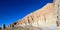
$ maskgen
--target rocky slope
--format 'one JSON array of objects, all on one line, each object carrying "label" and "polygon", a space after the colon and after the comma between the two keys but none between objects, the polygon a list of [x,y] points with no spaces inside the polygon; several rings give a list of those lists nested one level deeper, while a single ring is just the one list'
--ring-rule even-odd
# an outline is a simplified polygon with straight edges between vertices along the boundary
[{"label": "rocky slope", "polygon": [[46,29],[53,30],[60,30],[60,4],[59,0],[54,0],[54,2],[52,3],[48,3],[43,7],[42,8],[35,11],[25,16],[25,17],[14,23],[9,25],[10,28],[15,27],[23,26],[21,27],[23,27],[27,25],[37,27],[43,28],[41,29],[46,30],[44,29],[48,30]]},{"label": "rocky slope", "polygon": [[36,11],[30,14],[29,14],[21,20],[19,21],[18,21],[17,25],[19,26],[23,25],[21,26],[26,25],[39,26],[56,26],[56,17],[54,15],[53,8],[53,4],[51,3],[47,3],[49,4],[46,4],[43,8]]},{"label": "rocky slope", "polygon": [[47,3],[43,8],[39,9],[38,10],[33,12],[29,14],[19,21],[15,23],[14,23],[11,25],[9,26],[20,26],[29,25],[41,27],[48,26],[56,26],[57,25],[56,22],[57,19],[55,15],[54,14],[54,7],[53,3]]}]

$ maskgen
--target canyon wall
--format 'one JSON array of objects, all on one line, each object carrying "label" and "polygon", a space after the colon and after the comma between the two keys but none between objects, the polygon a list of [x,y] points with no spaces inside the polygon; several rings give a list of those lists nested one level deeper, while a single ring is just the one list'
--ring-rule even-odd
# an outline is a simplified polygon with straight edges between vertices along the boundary
[{"label": "canyon wall", "polygon": [[34,12],[29,14],[21,20],[19,21],[18,21],[17,25],[19,26],[23,25],[21,26],[27,25],[38,26],[42,27],[40,26],[56,26],[56,18],[53,12],[54,11],[53,8],[53,6],[54,8],[53,3],[49,3],[47,4],[42,8]]},{"label": "canyon wall", "polygon": [[57,19],[54,14],[54,7],[53,3],[47,3],[45,6],[40,9],[37,10],[29,14],[22,19],[16,23],[17,24],[13,26],[20,26],[29,25],[41,27],[44,26],[56,26],[56,19]]},{"label": "canyon wall", "polygon": [[[60,4],[59,0],[54,0],[54,2],[52,3],[48,3],[43,7],[42,8],[35,11],[27,15],[23,18],[16,22],[9,25],[9,27],[15,27],[22,26],[29,25],[37,27],[56,27],[60,26]],[[58,27],[58,29],[59,29],[59,28]]]}]

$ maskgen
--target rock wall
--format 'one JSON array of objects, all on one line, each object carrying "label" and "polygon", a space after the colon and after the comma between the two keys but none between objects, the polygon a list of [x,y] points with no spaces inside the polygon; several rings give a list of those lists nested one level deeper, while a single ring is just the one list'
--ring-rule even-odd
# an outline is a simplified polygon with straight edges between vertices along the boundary
[{"label": "rock wall", "polygon": [[[27,15],[22,19],[8,26],[11,27],[15,27],[28,25],[39,27],[56,27],[60,25],[60,5],[59,0],[54,0],[54,2],[52,3],[48,3],[43,7],[42,8],[35,11]],[[59,29],[59,28],[58,27],[58,29]]]},{"label": "rock wall", "polygon": [[17,26],[21,26],[28,25],[36,26],[40,27],[45,26],[56,26],[56,20],[57,18],[55,16],[53,10],[54,12],[54,7],[53,3],[49,3],[47,4],[42,8],[36,11],[29,14],[21,20],[19,22],[18,20]]}]

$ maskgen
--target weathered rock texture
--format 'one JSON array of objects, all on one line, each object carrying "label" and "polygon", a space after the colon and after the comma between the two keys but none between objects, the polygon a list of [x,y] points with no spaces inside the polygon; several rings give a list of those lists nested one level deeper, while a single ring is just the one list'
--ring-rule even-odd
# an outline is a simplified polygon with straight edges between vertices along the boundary
[{"label": "weathered rock texture", "polygon": [[52,3],[47,3],[49,4],[46,4],[43,8],[36,11],[28,15],[22,19],[23,20],[18,21],[17,25],[20,26],[28,25],[37,26],[41,26],[39,27],[44,26],[56,26],[56,17],[54,15],[53,10],[54,12],[53,7],[54,7]]},{"label": "weathered rock texture", "polygon": [[[39,9],[38,10],[31,13],[26,16],[22,19],[17,22],[10,25],[9,27],[11,27],[22,26],[29,25],[39,27],[55,27],[59,26],[60,22],[60,5],[59,0],[54,0],[54,2],[52,3],[47,3],[43,8]],[[58,27],[58,29],[59,29],[59,28]]]},{"label": "weathered rock texture", "polygon": [[[53,3],[49,3],[47,4],[42,8],[34,12],[29,14],[25,17],[16,23],[17,26],[22,26],[26,25],[39,26],[56,26],[56,16],[55,18],[54,14],[53,10],[54,12],[53,7],[54,7]],[[12,25],[13,25],[13,24],[12,23]]]}]

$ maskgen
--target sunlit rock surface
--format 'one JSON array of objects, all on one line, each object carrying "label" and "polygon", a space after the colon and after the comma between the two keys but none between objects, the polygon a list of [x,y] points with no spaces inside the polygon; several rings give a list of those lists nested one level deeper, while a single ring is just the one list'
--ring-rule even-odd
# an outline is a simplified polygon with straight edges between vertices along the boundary
[{"label": "sunlit rock surface", "polygon": [[[9,28],[23,26],[21,27],[25,27],[26,26],[27,28],[28,26],[27,30],[29,28],[30,30],[30,27],[29,26],[32,26],[33,26],[32,29],[33,30],[60,30],[60,4],[58,7],[59,1],[60,0],[56,0],[52,3],[48,3],[43,7],[42,8],[35,11],[25,16],[25,17],[14,23],[9,25]],[[27,26],[25,25],[29,25]],[[57,5],[57,3],[58,3],[58,4]],[[23,29],[24,29],[25,28],[23,28]]]},{"label": "sunlit rock surface", "polygon": [[53,4],[51,3],[46,4],[43,8],[36,10],[38,11],[33,12],[30,14],[29,14],[21,20],[20,21],[19,20],[17,24],[18,26],[22,25],[22,26],[26,25],[39,26],[39,27],[46,26],[56,26],[56,17],[54,16],[53,9]]},{"label": "sunlit rock surface", "polygon": [[[29,14],[19,21],[10,25],[9,27],[16,27],[20,26],[24,27],[25,25],[29,25],[34,26],[33,30],[40,30],[39,28],[42,28],[40,29],[43,30],[57,30],[57,24],[56,23],[57,17],[55,17],[54,11],[54,7],[53,3],[47,3],[45,6],[40,9],[38,9],[38,10],[33,12]],[[36,27],[40,27],[38,28],[34,28]]]}]

